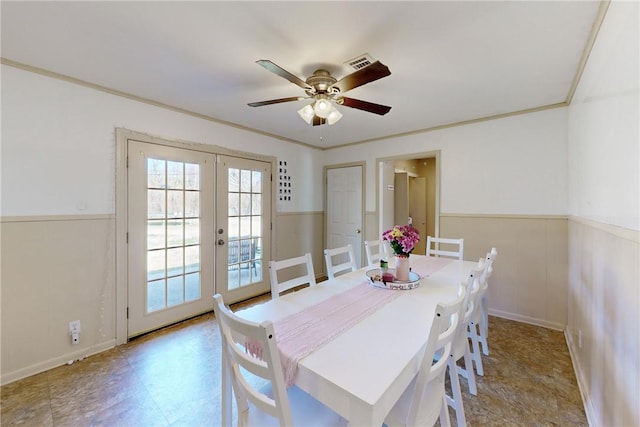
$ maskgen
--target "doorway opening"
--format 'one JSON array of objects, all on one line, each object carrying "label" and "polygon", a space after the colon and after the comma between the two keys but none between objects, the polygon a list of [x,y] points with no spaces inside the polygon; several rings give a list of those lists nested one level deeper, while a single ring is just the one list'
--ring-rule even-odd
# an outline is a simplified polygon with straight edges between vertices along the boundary
[{"label": "doorway opening", "polygon": [[397,224],[405,224],[410,223],[419,230],[421,239],[415,250],[416,253],[425,253],[426,235],[437,236],[439,227],[440,173],[440,151],[421,153],[399,157],[378,159],[378,195],[379,234]]}]

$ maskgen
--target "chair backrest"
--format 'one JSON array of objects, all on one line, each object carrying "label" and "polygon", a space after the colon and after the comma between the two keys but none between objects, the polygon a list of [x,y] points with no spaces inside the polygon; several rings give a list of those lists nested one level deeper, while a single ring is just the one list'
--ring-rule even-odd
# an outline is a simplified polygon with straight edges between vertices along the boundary
[{"label": "chair backrest", "polygon": [[[305,284],[312,286],[316,284],[315,275],[311,255],[309,252],[302,256],[279,261],[270,261],[269,264],[272,298],[274,299],[279,297],[281,293],[292,288]],[[294,271],[297,276],[281,281],[279,279],[279,272],[286,269],[290,270],[288,272]],[[300,275],[299,272],[304,269],[304,274]]]},{"label": "chair backrest", "polygon": [[461,312],[461,318],[453,344],[452,353],[454,360],[459,360],[469,349],[467,330],[468,325],[472,318],[475,309],[479,303],[481,285],[480,281],[486,265],[482,261],[479,265],[471,269],[467,278],[464,282],[466,290],[466,297]]},{"label": "chair backrest", "polygon": [[[441,425],[449,425],[448,414],[444,401],[445,395],[445,375],[448,359],[458,328],[462,309],[466,296],[466,286],[460,285],[457,297],[452,303],[446,304],[441,303],[437,305],[420,369],[416,379],[416,383],[406,421],[406,426],[427,425],[433,425],[440,416],[446,416],[447,420],[440,419]],[[444,404],[446,411],[441,411]]]},{"label": "chair backrest", "polygon": [[[431,256],[448,257],[463,260],[464,250],[464,238],[439,238],[428,236],[426,246],[426,255]],[[446,245],[454,245],[454,250],[446,250],[440,247],[441,244]]]},{"label": "chair backrest", "polygon": [[383,247],[380,240],[375,240],[371,241],[364,241],[366,255],[367,259],[368,266],[378,265],[383,255]]},{"label": "chair backrest", "polygon": [[324,252],[325,261],[327,269],[327,273],[328,279],[332,279],[341,273],[342,274],[348,272],[357,270],[357,264],[355,258],[353,247],[350,243],[349,245],[343,247],[331,249],[325,249]]},{"label": "chair backrest", "polygon": [[[246,417],[250,402],[255,408],[268,414],[279,420],[280,425],[293,426],[291,411],[275,336],[273,325],[270,321],[257,323],[242,319],[235,315],[225,306],[221,295],[217,293],[214,297],[214,314],[220,329],[222,353],[223,377],[229,372],[238,410],[238,417]],[[254,385],[261,383],[256,380],[256,376],[268,381],[271,385],[270,392],[273,396],[267,395]]]},{"label": "chair backrest", "polygon": [[487,268],[486,279],[487,279],[492,275],[493,269],[493,263],[497,257],[498,253],[496,248],[494,246],[489,253],[488,251],[484,261],[488,263]]}]

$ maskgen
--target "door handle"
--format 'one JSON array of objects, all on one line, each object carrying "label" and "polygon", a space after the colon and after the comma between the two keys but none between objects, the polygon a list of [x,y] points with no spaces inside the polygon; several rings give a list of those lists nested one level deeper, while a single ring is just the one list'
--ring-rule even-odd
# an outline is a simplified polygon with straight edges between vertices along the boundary
[{"label": "door handle", "polygon": [[222,239],[218,239],[217,244],[220,245],[224,245],[225,243],[226,242]]},{"label": "door handle", "polygon": [[361,230],[360,229],[356,229],[355,232],[356,234],[360,234],[361,232]]}]

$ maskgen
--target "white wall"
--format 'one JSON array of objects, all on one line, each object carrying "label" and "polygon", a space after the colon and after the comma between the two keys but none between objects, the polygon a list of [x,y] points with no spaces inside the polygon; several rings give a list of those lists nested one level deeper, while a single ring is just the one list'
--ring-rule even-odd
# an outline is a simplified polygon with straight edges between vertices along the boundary
[{"label": "white wall", "polygon": [[440,208],[442,213],[553,215],[565,215],[567,211],[567,183],[566,108],[559,108],[528,114],[515,116],[370,143],[365,150],[361,144],[326,151],[325,162],[329,164],[366,160],[366,210],[376,211],[376,159],[393,156],[441,150],[441,201]]},{"label": "white wall", "polygon": [[170,139],[210,144],[265,155],[272,155],[287,161],[294,185],[293,201],[279,207],[286,211],[322,211],[321,177],[314,181],[308,177],[322,176],[321,157],[316,150],[156,107],[73,84],[2,65],[2,201],[0,214],[4,216],[115,213],[115,127],[121,127]]},{"label": "white wall", "polygon": [[566,254],[567,232],[566,222],[567,206],[567,108],[563,107],[385,140],[368,144],[343,147],[326,152],[325,160],[327,164],[366,160],[366,206],[368,211],[376,211],[376,161],[381,158],[429,152],[440,150],[440,236],[465,237],[465,260],[477,260],[493,247],[498,247],[499,257],[488,293],[490,314],[561,330],[566,326],[567,260]]},{"label": "white wall", "polygon": [[610,5],[569,111],[569,210],[571,217],[569,232],[569,318],[566,334],[591,425],[622,426],[640,426],[638,398],[640,394],[640,232],[640,201],[639,58],[639,2],[614,2]]},{"label": "white wall", "polygon": [[570,149],[569,201],[571,214],[600,222],[640,231],[639,201],[640,197],[640,177],[638,169],[640,146],[638,139],[638,118],[640,114],[638,98],[639,71],[638,66],[638,2],[612,2],[571,105],[569,125]]},{"label": "white wall", "polygon": [[[220,146],[241,151],[273,156],[286,161],[292,179],[293,201],[278,206],[278,212],[322,212],[322,164],[320,151],[116,96],[79,85],[2,65],[1,204],[0,208],[2,244],[1,273],[1,383],[6,383],[108,348],[115,343],[116,288],[115,219],[116,146],[115,129],[120,127],[165,138]],[[68,334],[68,323],[72,320],[82,320],[81,345],[72,346]]]}]

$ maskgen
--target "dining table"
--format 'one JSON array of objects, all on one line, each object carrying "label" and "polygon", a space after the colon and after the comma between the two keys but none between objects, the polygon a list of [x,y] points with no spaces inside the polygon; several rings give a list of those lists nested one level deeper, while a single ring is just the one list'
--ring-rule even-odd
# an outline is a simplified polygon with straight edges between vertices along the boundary
[{"label": "dining table", "polygon": [[[348,420],[350,426],[364,427],[381,426],[386,416],[416,375],[419,369],[437,303],[449,303],[455,299],[460,284],[467,279],[470,269],[478,264],[473,262],[411,254],[410,259],[411,271],[419,275],[419,285],[413,289],[401,290],[379,289],[389,295],[389,299],[352,321],[338,333],[297,361],[292,383],[312,396]],[[357,292],[373,286],[366,274],[376,266],[367,266],[323,282],[235,312],[241,318],[257,322],[268,320],[275,322],[285,322],[342,294]],[[229,386],[223,392],[223,405],[231,405],[231,391]],[[351,305],[338,312],[349,311]],[[278,328],[275,336],[278,343]]]}]

